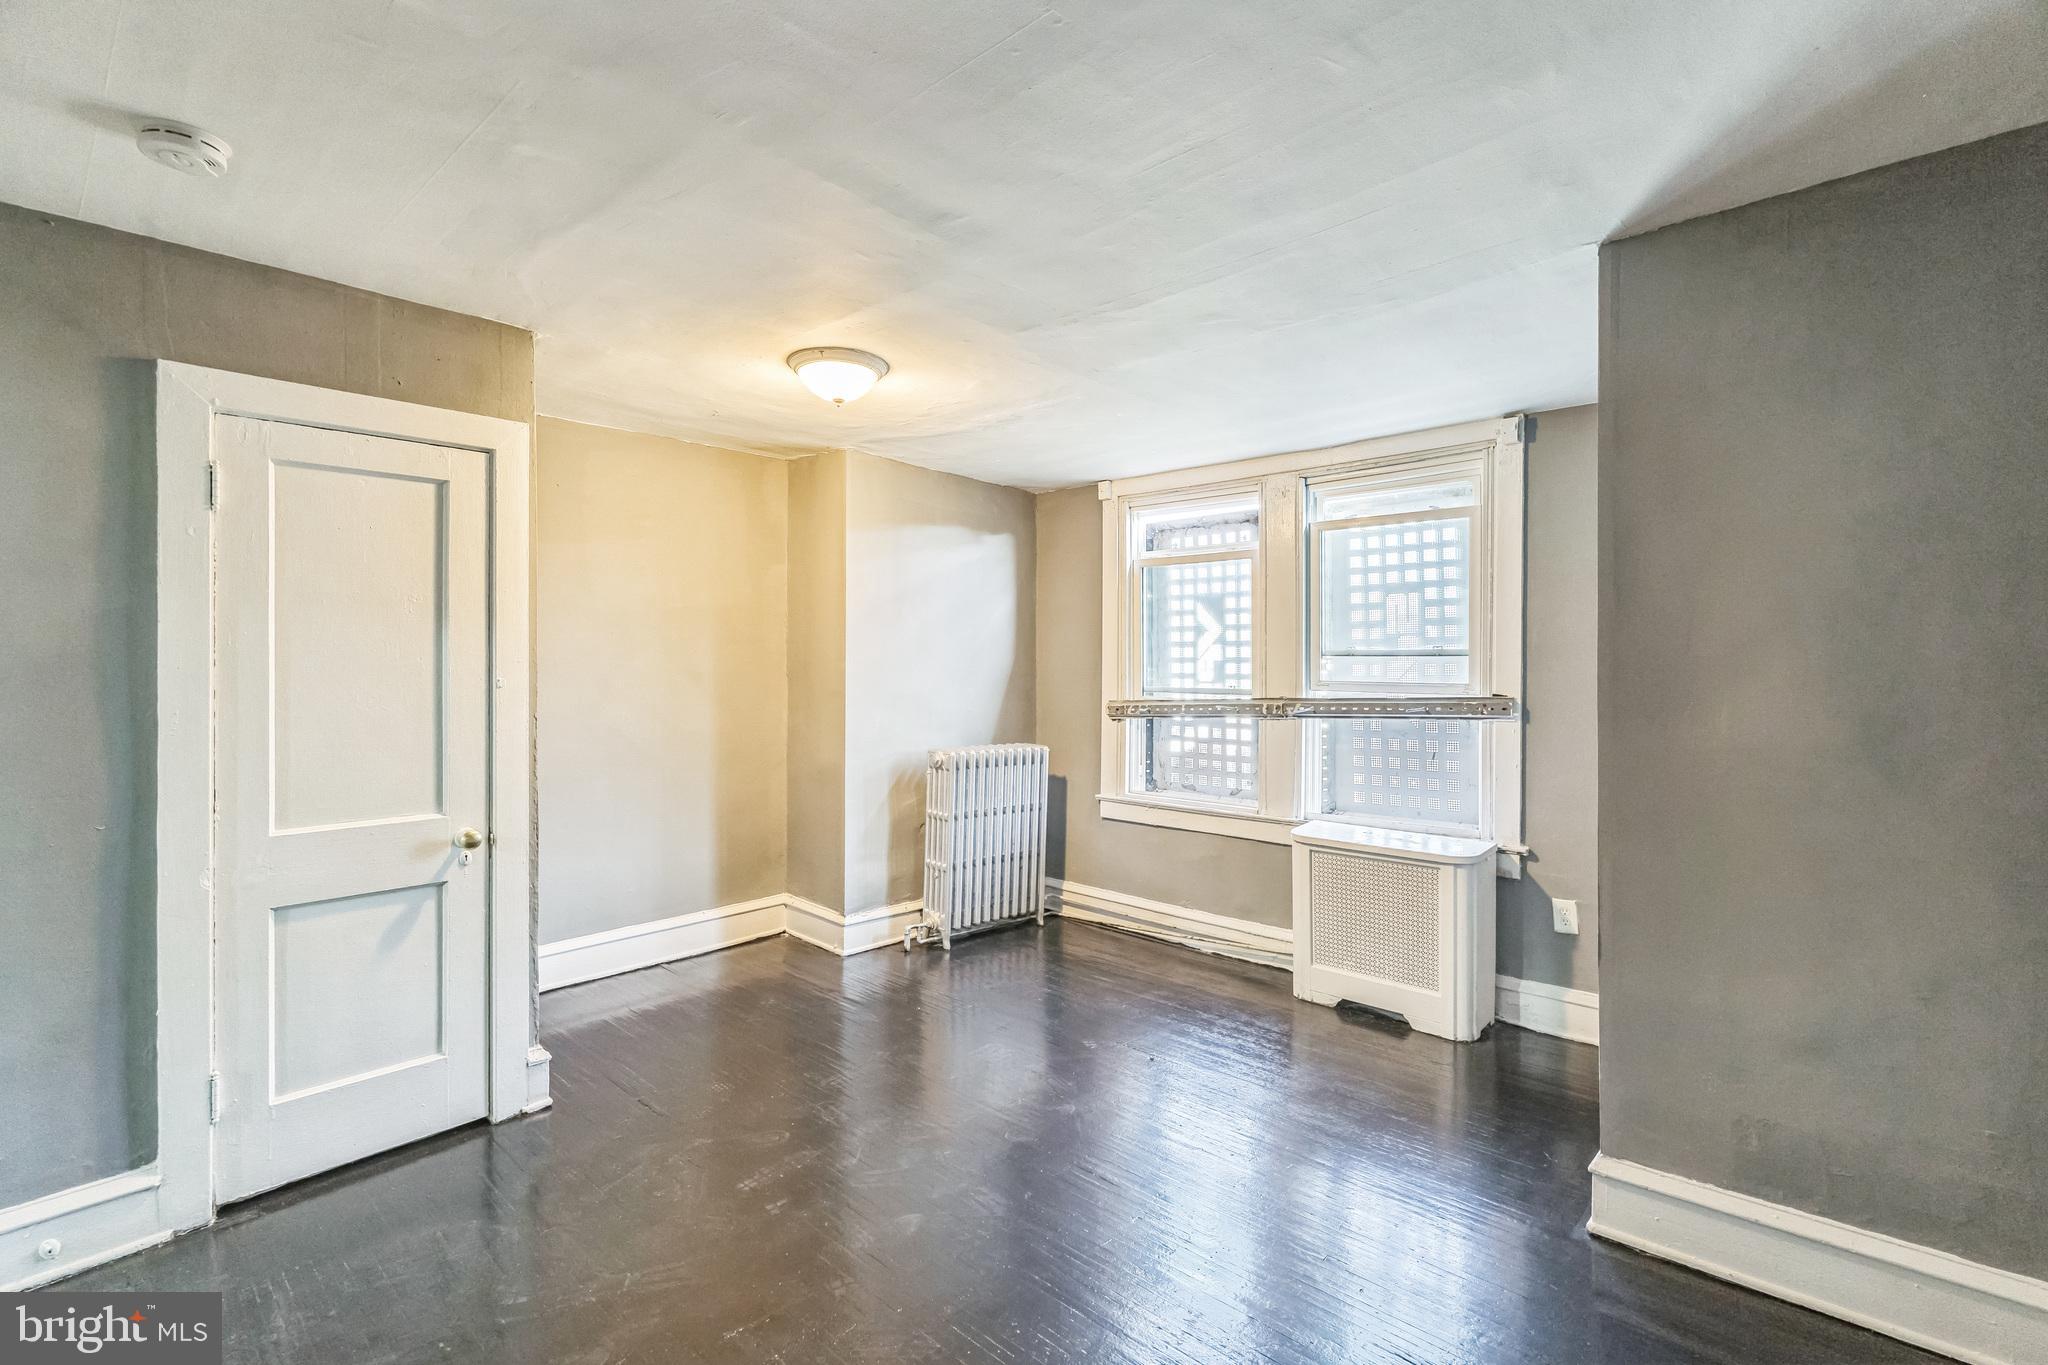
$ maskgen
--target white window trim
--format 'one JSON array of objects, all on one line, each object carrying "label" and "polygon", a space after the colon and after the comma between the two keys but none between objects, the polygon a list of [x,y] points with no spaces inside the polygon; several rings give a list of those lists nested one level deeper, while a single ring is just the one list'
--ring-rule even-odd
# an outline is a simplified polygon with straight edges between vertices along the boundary
[{"label": "white window trim", "polygon": [[[1282,680],[1295,693],[1310,691],[1306,644],[1307,543],[1300,529],[1303,480],[1381,470],[1468,452],[1487,460],[1488,677],[1492,692],[1520,700],[1524,685],[1525,539],[1525,454],[1522,418],[1518,415],[1329,447],[1101,483],[1103,554],[1100,813],[1106,819],[1282,844],[1291,828],[1309,815],[1308,725],[1300,721],[1261,720],[1259,811],[1132,791],[1122,723],[1108,719],[1108,702],[1136,696],[1138,654],[1128,529],[1132,507],[1242,491],[1255,484],[1261,492],[1261,523],[1256,565],[1263,565],[1253,670],[1253,695],[1267,697]],[[1518,876],[1523,844],[1522,801],[1523,725],[1519,717],[1484,724],[1491,828],[1486,835],[1501,847],[1501,872]]]}]

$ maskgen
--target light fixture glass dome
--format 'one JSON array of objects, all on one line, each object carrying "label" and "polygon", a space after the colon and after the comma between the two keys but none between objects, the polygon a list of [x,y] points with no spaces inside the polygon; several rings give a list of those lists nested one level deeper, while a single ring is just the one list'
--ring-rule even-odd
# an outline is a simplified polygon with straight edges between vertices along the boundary
[{"label": "light fixture glass dome", "polygon": [[819,397],[839,406],[865,395],[891,368],[885,360],[869,352],[844,347],[813,347],[792,352],[786,362],[806,387]]}]

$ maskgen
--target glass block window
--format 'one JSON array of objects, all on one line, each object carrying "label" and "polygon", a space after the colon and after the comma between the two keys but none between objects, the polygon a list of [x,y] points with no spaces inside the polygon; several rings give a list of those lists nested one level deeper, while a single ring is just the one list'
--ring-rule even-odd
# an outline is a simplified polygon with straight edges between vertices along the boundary
[{"label": "glass block window", "polygon": [[1476,481],[1457,481],[1418,487],[1340,486],[1313,494],[1315,628],[1313,634],[1314,685],[1355,692],[1469,691],[1476,685],[1471,648],[1475,633],[1473,559],[1479,494]]},{"label": "glass block window", "polygon": [[1473,526],[1469,516],[1376,524],[1329,531],[1321,537],[1323,557],[1320,679],[1324,683],[1462,687],[1471,681],[1469,622],[1469,551]]},{"label": "glass block window", "polygon": [[[1135,682],[1140,695],[1156,698],[1253,695],[1256,620],[1254,603],[1260,503],[1255,492],[1247,492],[1134,508],[1131,513],[1132,602],[1137,628]],[[1132,785],[1145,792],[1198,801],[1257,806],[1258,724],[1250,718],[1192,717],[1134,722],[1127,726]]]},{"label": "glass block window", "polygon": [[1257,803],[1257,722],[1250,718],[1153,719],[1129,724],[1138,737],[1142,787],[1147,792],[1253,806]]},{"label": "glass block window", "polygon": [[1482,763],[1480,721],[1375,718],[1319,721],[1316,746],[1320,813],[1409,829],[1476,835],[1481,829],[1480,802]]},{"label": "glass block window", "polygon": [[1148,695],[1199,693],[1235,693],[1249,695],[1252,687],[1252,563],[1249,557],[1149,565],[1141,569],[1141,615],[1143,634],[1143,691]]},{"label": "glass block window", "polygon": [[[1163,827],[1271,838],[1289,821],[1331,819],[1426,833],[1478,835],[1513,846],[1521,837],[1521,721],[1514,705],[1444,706],[1446,699],[1516,698],[1521,687],[1524,451],[1521,421],[1506,420],[1103,484],[1104,594],[1100,797],[1105,817]],[[1446,711],[1471,711],[1483,719],[1443,718]]]}]

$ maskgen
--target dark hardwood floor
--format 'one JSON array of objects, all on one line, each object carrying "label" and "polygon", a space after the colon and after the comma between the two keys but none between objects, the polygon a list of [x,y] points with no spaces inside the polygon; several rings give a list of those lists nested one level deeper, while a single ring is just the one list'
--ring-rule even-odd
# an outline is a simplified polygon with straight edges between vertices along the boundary
[{"label": "dark hardwood floor", "polygon": [[1081,925],[1056,925],[964,940],[951,955],[883,950],[845,961],[784,938],[544,996],[544,1041],[555,1052],[553,1112],[500,1127],[463,1130],[230,1209],[218,1224],[65,1286],[225,1290],[229,1360],[308,1362],[1080,1362],[1902,1362],[1934,1359],[1879,1336],[1590,1240],[1583,1230],[1597,1129],[1596,1051],[1505,1026],[1471,1047],[1395,1032],[1292,1000],[1285,975]]}]

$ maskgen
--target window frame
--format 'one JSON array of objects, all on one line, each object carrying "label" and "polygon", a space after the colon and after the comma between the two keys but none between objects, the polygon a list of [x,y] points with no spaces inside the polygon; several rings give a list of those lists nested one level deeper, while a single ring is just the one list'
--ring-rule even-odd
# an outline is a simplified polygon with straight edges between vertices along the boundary
[{"label": "window frame", "polygon": [[[1492,473],[1489,460],[1478,456],[1462,462],[1455,457],[1413,463],[1401,462],[1389,469],[1343,470],[1303,477],[1305,639],[1301,695],[1356,696],[1473,696],[1491,694],[1493,590]],[[1415,684],[1405,689],[1378,685],[1327,683],[1320,680],[1325,600],[1322,579],[1324,537],[1332,533],[1372,526],[1413,522],[1428,513],[1396,513],[1313,522],[1307,519],[1309,502],[1320,488],[1368,482],[1387,489],[1427,487],[1462,480],[1461,462],[1477,486],[1466,585],[1468,683],[1462,684]]]},{"label": "window frame", "polygon": [[[1257,485],[1228,485],[1218,488],[1206,488],[1192,496],[1159,495],[1129,500],[1125,508],[1127,553],[1129,557],[1126,610],[1133,627],[1127,634],[1130,656],[1125,663],[1125,677],[1133,689],[1128,695],[1135,697],[1179,695],[1170,693],[1151,694],[1144,691],[1143,622],[1144,569],[1150,567],[1249,560],[1254,598],[1260,578],[1264,529],[1262,504],[1259,538],[1248,546],[1230,546],[1188,551],[1145,552],[1128,544],[1129,526],[1141,513],[1179,507],[1191,512],[1212,506],[1231,506],[1247,499],[1260,501]],[[1258,696],[1262,685],[1261,661],[1255,646],[1246,698]],[[1258,635],[1263,617],[1263,603],[1252,602],[1254,640]]]},{"label": "window frame", "polygon": [[[1251,700],[1262,704],[1276,698],[1496,696],[1520,701],[1523,689],[1525,457],[1522,417],[1516,415],[1331,447],[1101,483],[1103,564],[1101,761],[1098,809],[1106,819],[1285,844],[1294,825],[1324,816],[1316,811],[1315,723],[1312,719],[1258,715],[1258,808],[1162,796],[1134,786],[1132,723],[1109,719],[1111,702],[1142,697],[1141,572],[1130,541],[1134,510],[1218,500],[1258,489],[1261,531],[1252,553],[1254,639]],[[1435,482],[1455,477],[1458,464],[1483,477],[1470,581],[1474,598],[1486,583],[1483,617],[1476,602],[1470,619],[1472,682],[1464,688],[1363,689],[1318,683],[1314,651],[1319,649],[1318,536],[1307,520],[1311,488],[1366,477]],[[1482,722],[1483,781],[1481,836],[1500,845],[1502,873],[1518,876],[1522,842],[1523,722],[1518,704],[1512,718]]]},{"label": "window frame", "polygon": [[[1124,565],[1121,609],[1129,628],[1120,629],[1122,695],[1138,698],[1153,695],[1144,692],[1144,568],[1173,563],[1249,559],[1251,567],[1253,655],[1249,689],[1242,695],[1246,702],[1263,694],[1267,662],[1262,647],[1267,604],[1260,599],[1267,531],[1264,491],[1260,481],[1205,482],[1190,491],[1170,490],[1125,498],[1114,504],[1119,561]],[[1133,545],[1131,530],[1142,513],[1169,508],[1193,509],[1240,502],[1249,497],[1259,504],[1259,534],[1250,547],[1146,554]],[[1105,772],[1111,760],[1118,764],[1118,779],[1103,790],[1124,792],[1132,802],[1162,810],[1203,815],[1228,820],[1256,818],[1263,813],[1267,735],[1262,725],[1258,734],[1258,799],[1250,804],[1205,799],[1196,795],[1148,792],[1139,785],[1139,758],[1130,723],[1119,723],[1114,751],[1105,750]]]}]

